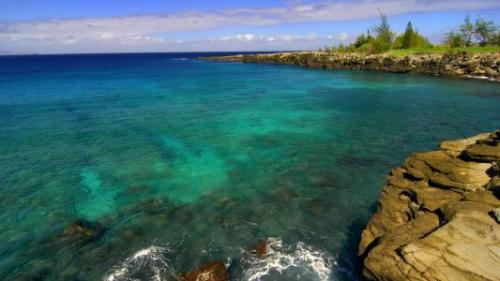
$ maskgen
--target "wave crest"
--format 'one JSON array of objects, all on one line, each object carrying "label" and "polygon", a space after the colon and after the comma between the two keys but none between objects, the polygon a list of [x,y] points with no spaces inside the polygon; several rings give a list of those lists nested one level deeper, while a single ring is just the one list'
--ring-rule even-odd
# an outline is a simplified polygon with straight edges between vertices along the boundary
[{"label": "wave crest", "polygon": [[170,249],[153,245],[147,248],[138,251],[128,258],[121,264],[115,267],[108,272],[102,280],[103,281],[128,281],[145,280],[158,281],[167,280],[168,277],[176,277],[174,272],[171,268],[170,263],[165,254],[170,253]]}]

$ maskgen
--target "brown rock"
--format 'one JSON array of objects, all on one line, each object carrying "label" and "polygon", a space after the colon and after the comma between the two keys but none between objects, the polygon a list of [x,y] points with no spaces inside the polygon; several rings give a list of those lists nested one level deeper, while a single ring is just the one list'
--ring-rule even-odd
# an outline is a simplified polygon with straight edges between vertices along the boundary
[{"label": "brown rock", "polygon": [[496,53],[488,53],[472,56],[460,54],[454,55],[420,54],[413,54],[402,57],[398,57],[386,54],[337,53],[333,52],[289,52],[287,53],[259,54],[247,54],[240,56],[228,56],[205,58],[203,59],[234,61],[240,61],[248,63],[264,63],[293,65],[305,67],[332,69],[371,70],[375,71],[394,72],[402,73],[407,72],[419,73],[431,75],[463,76],[468,77],[477,77],[484,78],[485,76],[493,80],[500,80],[500,74],[498,70],[498,66],[500,61],[500,54]]},{"label": "brown rock", "polygon": [[185,274],[180,278],[184,281],[229,281],[229,273],[223,263],[219,261],[216,261],[205,265],[195,270]]},{"label": "brown rock", "polygon": [[477,144],[469,146],[465,151],[465,153],[467,157],[473,160],[480,161],[484,161],[488,162],[493,161],[500,158],[500,146],[498,143],[495,145],[481,144]]},{"label": "brown rock", "polygon": [[439,148],[449,154],[449,155],[457,157],[458,156],[465,150],[467,146],[474,144],[479,140],[486,139],[492,134],[488,133],[483,133],[475,136],[463,139],[455,140],[449,140],[441,142]]},{"label": "brown rock", "polygon": [[268,251],[267,246],[267,242],[264,240],[259,240],[251,249],[252,252],[256,254],[257,257],[261,258],[267,255]]},{"label": "brown rock", "polygon": [[[463,140],[449,141],[441,145],[441,151],[417,153],[407,159],[404,166],[392,170],[388,176],[379,201],[379,207],[363,232],[358,254],[363,256],[363,275],[369,279],[389,281],[394,280],[492,280],[500,280],[500,210],[500,202],[494,180],[498,175],[498,166],[496,162],[500,161],[500,156],[492,152],[491,147],[497,144],[499,133],[482,135]],[[467,151],[473,151],[475,156],[468,157]]]},{"label": "brown rock", "polygon": [[455,212],[448,223],[425,237],[408,244],[401,249],[400,254],[405,262],[413,268],[416,276],[421,275],[424,280],[472,280],[500,280],[500,247],[499,243],[500,235],[500,226],[487,214],[490,208],[476,202],[461,202],[454,207]]},{"label": "brown rock", "polygon": [[492,179],[488,176],[487,172],[493,165],[489,163],[485,163],[467,162],[449,155],[442,151],[430,151],[432,152],[417,153],[410,157],[405,162],[405,167],[410,175],[416,178],[428,180],[431,183],[445,188],[449,188],[459,192],[464,192],[480,190],[484,190],[484,186]]}]

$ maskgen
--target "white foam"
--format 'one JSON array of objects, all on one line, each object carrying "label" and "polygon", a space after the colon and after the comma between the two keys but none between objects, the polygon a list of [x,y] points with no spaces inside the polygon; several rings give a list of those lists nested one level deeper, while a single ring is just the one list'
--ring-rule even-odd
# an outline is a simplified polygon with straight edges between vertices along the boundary
[{"label": "white foam", "polygon": [[267,241],[267,254],[263,257],[259,258],[251,255],[248,260],[249,263],[243,271],[243,280],[254,281],[260,280],[274,271],[282,274],[286,271],[292,269],[297,269],[307,275],[306,279],[311,280],[311,278],[318,280],[329,280],[332,270],[332,266],[337,265],[332,256],[322,251],[316,250],[304,243],[300,242],[294,247],[284,247],[282,240],[275,238],[269,238]]},{"label": "white foam", "polygon": [[153,245],[149,247],[138,251],[124,261],[124,262],[110,270],[102,280],[105,281],[131,281],[140,280],[133,276],[138,274],[148,279],[139,279],[142,281],[160,281],[167,280],[168,276],[173,275],[173,271],[171,270],[166,257],[165,254],[169,252],[168,248],[156,246]]}]

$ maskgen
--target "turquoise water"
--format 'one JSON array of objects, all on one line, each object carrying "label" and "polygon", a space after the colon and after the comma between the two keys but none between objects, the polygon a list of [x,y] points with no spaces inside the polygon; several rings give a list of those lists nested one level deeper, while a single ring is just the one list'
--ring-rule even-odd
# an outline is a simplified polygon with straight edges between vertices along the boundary
[{"label": "turquoise water", "polygon": [[[139,55],[96,55],[0,57],[0,280],[169,280],[206,262],[221,260],[229,266],[233,280],[359,280],[359,265],[355,255],[360,232],[374,210],[384,176],[391,167],[401,164],[406,155],[415,151],[432,149],[443,139],[458,138],[498,128],[500,123],[500,92],[498,84],[490,82],[371,72],[311,70],[285,66],[200,61],[192,59],[200,54],[143,54]],[[77,219],[100,224],[99,232],[89,240],[63,236],[64,229]],[[249,250],[260,240],[268,240],[270,251],[264,259],[256,258]]]}]

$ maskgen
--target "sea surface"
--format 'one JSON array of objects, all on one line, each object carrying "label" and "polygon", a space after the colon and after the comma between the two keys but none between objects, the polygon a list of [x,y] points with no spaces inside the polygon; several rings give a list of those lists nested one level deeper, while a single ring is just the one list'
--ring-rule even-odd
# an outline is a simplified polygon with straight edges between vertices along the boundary
[{"label": "sea surface", "polygon": [[[355,256],[360,232],[374,211],[385,174],[412,152],[435,149],[439,141],[467,136],[500,128],[500,86],[493,82],[374,72],[317,70],[286,66],[202,61],[194,58],[208,54],[119,54],[104,55],[13,56],[0,59],[0,280],[174,280],[184,273],[209,262],[220,260],[228,266],[233,280],[360,280],[359,261]],[[260,259],[251,250],[258,241],[266,241],[270,250]],[[70,225],[76,221],[89,228],[78,233]]]}]

